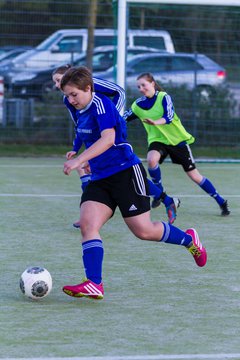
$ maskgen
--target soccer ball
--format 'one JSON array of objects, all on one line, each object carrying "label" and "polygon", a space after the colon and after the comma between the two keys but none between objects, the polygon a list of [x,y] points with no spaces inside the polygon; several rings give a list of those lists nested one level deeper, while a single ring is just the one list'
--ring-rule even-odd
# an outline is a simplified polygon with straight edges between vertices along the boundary
[{"label": "soccer ball", "polygon": [[50,292],[52,288],[52,279],[51,275],[48,271],[48,270],[42,267],[37,266],[33,266],[26,269],[22,274],[20,280],[20,288],[23,294],[29,298],[36,300],[40,299],[47,296]]}]

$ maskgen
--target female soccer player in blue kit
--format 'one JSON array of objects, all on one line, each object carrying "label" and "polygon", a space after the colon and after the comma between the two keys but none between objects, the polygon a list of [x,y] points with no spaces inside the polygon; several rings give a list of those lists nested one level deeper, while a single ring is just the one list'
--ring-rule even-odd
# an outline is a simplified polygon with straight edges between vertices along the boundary
[{"label": "female soccer player in blue kit", "polygon": [[148,194],[148,184],[145,170],[139,158],[133,153],[131,145],[127,141],[126,124],[114,105],[107,97],[94,91],[93,79],[88,69],[84,67],[68,69],[61,81],[61,89],[71,105],[75,107],[78,120],[77,131],[79,143],[84,144],[86,148],[78,157],[65,162],[63,170],[66,175],[70,175],[71,171],[88,162],[91,168],[92,178],[82,195],[80,211],[80,227],[82,235],[83,262],[86,278],[84,282],[76,285],[67,285],[63,287],[63,291],[70,296],[77,297],[90,297],[94,299],[103,299],[104,291],[102,279],[102,266],[104,251],[100,231],[102,227],[114,214],[116,207],[119,208],[125,222],[135,236],[144,240],[169,243],[186,247],[193,256],[197,265],[201,267],[207,263],[207,254],[198,237],[196,230],[191,228],[183,231],[165,222],[152,222],[150,216],[150,200]]},{"label": "female soccer player in blue kit", "polygon": [[[137,77],[137,85],[139,90],[143,96],[134,101],[129,111],[125,112],[124,117],[127,122],[137,118],[141,120],[144,126],[148,136],[148,145],[149,145],[147,157],[149,173],[154,183],[158,185],[163,191],[162,184],[160,167],[159,166],[165,159],[169,155],[173,163],[180,164],[190,179],[200,186],[204,191],[216,200],[221,210],[221,215],[226,216],[230,214],[227,201],[223,197],[219,195],[216,189],[210,180],[200,174],[196,167],[194,159],[189,145],[195,141],[194,137],[186,131],[176,113],[170,96],[163,90],[150,73],[143,73]],[[166,200],[163,196],[163,202]]]},{"label": "female soccer player in blue kit", "polygon": [[[115,105],[117,110],[120,112],[124,105],[125,101],[125,91],[121,87],[114,83],[109,81],[93,77],[94,86],[95,90],[107,96],[112,100]],[[66,71],[72,67],[70,64],[66,64],[59,67],[55,69],[52,73],[52,79],[54,83],[56,88],[60,90],[60,83],[63,76]],[[80,178],[82,191],[84,190],[91,178],[91,174],[81,167],[76,169]],[[69,112],[75,128],[76,130],[77,124],[76,109],[69,103],[68,99],[64,95],[63,101]],[[79,149],[78,142],[76,137],[73,143],[73,147],[71,151],[67,152],[66,156],[69,160],[77,154]],[[73,225],[76,229],[80,227],[79,220],[75,222],[74,221]],[[156,189],[154,194],[158,195],[158,189]],[[154,190],[154,185],[152,185],[152,186]]]},{"label": "female soccer player in blue kit", "polygon": [[[125,91],[118,85],[112,82],[105,80],[99,78],[93,77],[94,89],[95,91],[105,95],[110,98],[115,105],[117,110],[120,112],[122,109],[125,102]],[[167,212],[169,222],[173,223],[176,218],[176,210],[175,203],[179,204],[180,200],[170,197],[165,193],[166,210]],[[66,71],[71,68],[71,65],[67,64],[56,68],[52,74],[52,79],[55,84],[56,88],[60,89],[60,83],[63,76]],[[150,180],[148,179],[149,190],[150,194],[154,198],[153,203],[157,203],[163,191]],[[91,178],[90,173],[87,173],[81,166],[76,169],[79,175],[82,186],[82,192],[89,182]],[[77,122],[76,109],[69,103],[68,99],[64,95],[63,101],[69,112],[76,130],[77,127]],[[73,158],[78,152],[80,148],[77,135],[73,143],[73,149],[66,154],[67,159]],[[72,224],[76,228],[80,228],[80,224],[78,220]]]}]

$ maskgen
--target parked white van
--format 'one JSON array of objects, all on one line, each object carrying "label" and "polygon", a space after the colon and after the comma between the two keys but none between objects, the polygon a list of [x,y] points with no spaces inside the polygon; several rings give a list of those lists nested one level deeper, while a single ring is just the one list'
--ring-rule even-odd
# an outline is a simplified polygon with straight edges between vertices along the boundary
[{"label": "parked white van", "polygon": [[[19,56],[13,61],[15,67],[32,68],[40,67],[44,68],[57,65],[64,62],[68,63],[74,61],[74,55],[87,51],[87,43],[88,33],[87,29],[63,29],[55,32],[46,39],[35,48]],[[173,42],[169,33],[163,30],[128,30],[127,39],[127,45],[132,46],[146,46],[173,53],[175,52]],[[112,29],[95,29],[94,33],[95,37],[94,47],[116,44],[116,32]]]}]

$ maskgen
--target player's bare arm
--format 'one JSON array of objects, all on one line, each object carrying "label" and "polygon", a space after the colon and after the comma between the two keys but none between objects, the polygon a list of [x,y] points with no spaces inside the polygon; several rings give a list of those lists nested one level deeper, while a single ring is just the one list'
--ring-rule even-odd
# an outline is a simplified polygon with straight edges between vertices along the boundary
[{"label": "player's bare arm", "polygon": [[71,171],[81,166],[83,167],[85,163],[94,158],[98,156],[107,150],[113,145],[114,145],[115,139],[115,132],[114,128],[110,128],[112,129],[106,129],[101,132],[101,137],[91,146],[87,149],[82,152],[78,157],[72,160],[70,160],[64,163],[64,167],[63,171],[66,175],[70,175]]},{"label": "player's bare arm", "polygon": [[148,124],[151,125],[164,125],[166,124],[166,120],[165,118],[161,118],[157,120],[148,119],[144,119],[143,122]]}]

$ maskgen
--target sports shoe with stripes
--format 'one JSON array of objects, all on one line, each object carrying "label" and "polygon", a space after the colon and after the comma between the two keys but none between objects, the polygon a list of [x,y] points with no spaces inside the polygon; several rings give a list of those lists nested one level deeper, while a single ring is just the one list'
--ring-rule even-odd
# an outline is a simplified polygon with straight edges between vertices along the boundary
[{"label": "sports shoe with stripes", "polygon": [[74,297],[84,297],[96,299],[98,300],[103,299],[104,291],[103,284],[96,284],[90,280],[87,280],[82,283],[77,285],[68,285],[64,286],[62,290],[68,295]]},{"label": "sports shoe with stripes", "polygon": [[168,216],[168,222],[171,224],[173,224],[176,219],[177,215],[177,209],[180,205],[180,199],[176,198],[173,198],[173,202],[168,206],[166,208],[166,212]]},{"label": "sports shoe with stripes", "polygon": [[188,250],[192,255],[193,256],[196,263],[199,267],[202,267],[206,265],[207,259],[207,254],[206,250],[202,245],[199,239],[199,238],[198,234],[196,230],[192,228],[188,229],[185,232],[192,237],[192,242],[189,247],[187,247]]}]

